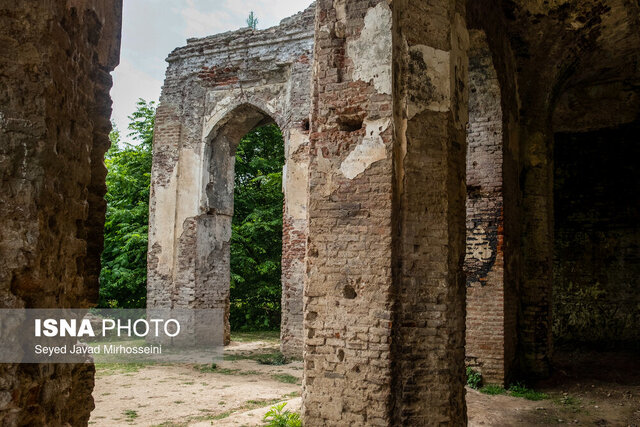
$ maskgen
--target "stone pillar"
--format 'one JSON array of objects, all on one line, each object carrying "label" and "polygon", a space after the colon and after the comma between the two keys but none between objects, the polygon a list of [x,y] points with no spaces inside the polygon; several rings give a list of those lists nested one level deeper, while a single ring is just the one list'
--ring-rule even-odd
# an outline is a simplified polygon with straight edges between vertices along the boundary
[{"label": "stone pillar", "polygon": [[462,269],[465,250],[465,128],[467,120],[467,35],[463,2],[437,1],[427,5],[406,1],[321,1],[317,3],[316,36],[311,138],[308,262],[304,301],[305,360],[303,417],[305,425],[393,425],[466,424],[464,393],[464,276]]}]

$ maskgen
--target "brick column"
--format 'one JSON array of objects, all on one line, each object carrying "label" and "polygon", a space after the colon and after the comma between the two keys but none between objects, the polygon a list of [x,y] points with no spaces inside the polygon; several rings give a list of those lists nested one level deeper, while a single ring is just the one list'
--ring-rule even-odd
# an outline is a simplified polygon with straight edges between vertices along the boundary
[{"label": "brick column", "polygon": [[467,424],[464,397],[464,276],[462,271],[465,243],[465,198],[466,50],[467,41],[463,2],[436,1],[438,7],[399,2],[351,0],[339,1],[319,0],[317,9],[311,140],[308,259],[304,304],[305,363],[303,416],[305,425],[392,425]]},{"label": "brick column", "polygon": [[508,203],[504,178],[506,173],[505,156],[508,162],[508,130],[504,126],[507,118],[503,117],[500,81],[492,60],[492,54],[484,31],[473,29],[470,33],[470,87],[469,120],[467,131],[467,226],[467,243],[465,263],[467,278],[466,309],[466,360],[468,365],[481,372],[485,383],[504,384],[512,363],[515,349],[513,343],[516,331],[515,319],[517,303],[514,284],[507,275],[505,264],[515,256],[505,239],[505,204]]},{"label": "brick column", "polygon": [[396,191],[398,231],[395,248],[395,271],[396,307],[394,323],[393,425],[466,425],[466,406],[464,401],[465,277],[462,267],[465,254],[465,174],[468,67],[467,51],[469,43],[465,20],[464,1],[419,2],[404,0],[394,3],[395,20],[394,69],[397,73],[394,79],[394,110],[396,122]]}]

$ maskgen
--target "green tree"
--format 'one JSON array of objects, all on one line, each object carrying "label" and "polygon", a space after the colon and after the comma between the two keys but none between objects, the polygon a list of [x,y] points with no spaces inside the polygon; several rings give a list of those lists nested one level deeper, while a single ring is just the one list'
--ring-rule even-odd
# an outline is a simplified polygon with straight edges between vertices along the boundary
[{"label": "green tree", "polygon": [[135,145],[120,141],[120,132],[115,127],[110,136],[112,145],[105,157],[105,164],[108,170],[106,181],[108,189],[106,196],[107,208],[104,234],[105,238],[100,279],[99,307],[144,308],[146,304],[146,283],[149,195],[152,156],[151,152],[156,103],[140,99],[137,105],[137,110],[130,116],[129,135],[136,143]]},{"label": "green tree", "polygon": [[246,21],[247,26],[255,30],[257,28],[258,20],[255,16],[253,11],[251,11]]},{"label": "green tree", "polygon": [[281,133],[277,126],[271,125],[258,128],[245,136],[241,141],[236,152],[234,202],[235,206],[232,228],[231,253],[231,300],[230,321],[233,329],[278,329],[280,324],[281,286],[282,222],[283,197],[282,188],[282,170],[284,163],[284,145]]}]

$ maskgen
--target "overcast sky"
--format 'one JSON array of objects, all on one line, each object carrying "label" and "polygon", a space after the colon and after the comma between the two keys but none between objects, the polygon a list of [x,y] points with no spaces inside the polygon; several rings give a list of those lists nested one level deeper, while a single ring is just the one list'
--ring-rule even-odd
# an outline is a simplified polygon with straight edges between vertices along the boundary
[{"label": "overcast sky", "polygon": [[280,20],[305,9],[313,0],[124,0],[121,53],[120,64],[113,73],[114,84],[111,93],[113,101],[113,109],[112,118],[126,141],[128,117],[134,110],[138,98],[158,101],[167,65],[165,59],[174,48],[185,45],[187,38],[202,37],[246,26],[246,18],[251,10],[258,19],[258,29],[264,29],[278,24]]}]

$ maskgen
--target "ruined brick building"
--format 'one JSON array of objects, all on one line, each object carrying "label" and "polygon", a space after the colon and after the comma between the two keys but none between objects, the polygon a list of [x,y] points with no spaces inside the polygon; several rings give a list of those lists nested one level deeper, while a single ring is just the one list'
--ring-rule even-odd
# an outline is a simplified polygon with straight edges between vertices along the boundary
[{"label": "ruined brick building", "polygon": [[[148,295],[149,305],[224,309],[228,302],[230,220],[233,213],[233,151],[240,138],[256,126],[276,122],[285,136],[282,351],[304,355],[303,418],[305,425],[465,425],[464,364],[476,366],[491,382],[548,375],[552,366],[553,338],[581,342],[603,339],[638,344],[640,320],[637,138],[640,127],[640,4],[635,0],[427,0],[321,0],[307,10],[266,31],[242,30],[194,40],[172,52],[156,121],[153,170]],[[86,0],[19,2],[0,1],[0,125],[1,145],[0,300],[3,307],[86,307],[96,302],[104,209],[104,153],[108,147],[110,73],[118,62],[121,3]],[[1,365],[0,370],[0,417],[4,424],[86,424],[92,407],[93,367],[89,365]]]}]

